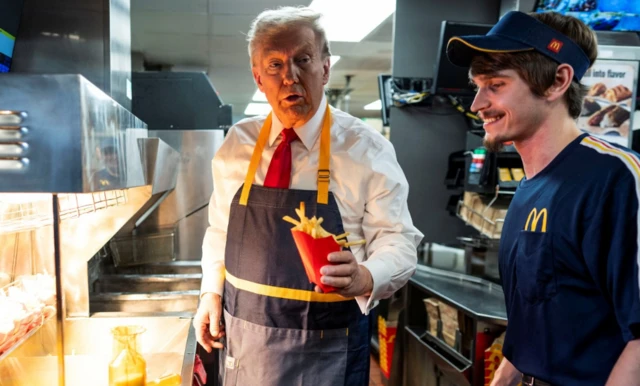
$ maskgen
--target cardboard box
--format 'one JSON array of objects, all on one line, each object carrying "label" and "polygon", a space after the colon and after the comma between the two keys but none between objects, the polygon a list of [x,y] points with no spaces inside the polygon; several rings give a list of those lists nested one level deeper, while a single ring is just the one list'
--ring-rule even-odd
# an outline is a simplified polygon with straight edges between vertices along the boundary
[{"label": "cardboard box", "polygon": [[491,200],[473,192],[465,192],[459,211],[459,215],[467,224],[472,226],[484,235],[492,239],[499,239],[501,234],[504,220],[506,216],[508,207],[503,204],[495,202],[490,206]]},{"label": "cardboard box", "polygon": [[428,320],[428,332],[435,337],[439,337],[438,332],[438,321],[442,321],[442,337],[448,345],[455,348],[456,338],[456,332],[459,328],[458,310],[434,298],[423,299],[427,312]]}]

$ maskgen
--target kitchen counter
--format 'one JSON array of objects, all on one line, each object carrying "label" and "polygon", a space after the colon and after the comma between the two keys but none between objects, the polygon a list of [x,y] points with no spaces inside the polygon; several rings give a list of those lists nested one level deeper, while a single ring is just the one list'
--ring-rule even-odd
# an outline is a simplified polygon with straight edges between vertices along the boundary
[{"label": "kitchen counter", "polygon": [[417,271],[411,279],[411,282],[427,292],[447,302],[478,320],[506,326],[507,318],[504,296],[501,286],[485,280],[471,276],[437,269],[418,264]]}]

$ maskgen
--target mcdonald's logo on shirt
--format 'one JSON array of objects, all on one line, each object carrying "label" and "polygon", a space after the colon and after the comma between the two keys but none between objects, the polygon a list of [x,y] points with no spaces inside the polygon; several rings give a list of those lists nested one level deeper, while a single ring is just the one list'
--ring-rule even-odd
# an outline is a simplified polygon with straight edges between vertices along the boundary
[{"label": "mcdonald's logo on shirt", "polygon": [[547,222],[548,212],[546,208],[544,208],[538,212],[537,208],[533,208],[528,216],[524,229],[526,231],[536,232],[538,228],[538,224],[542,218],[542,220],[540,232],[545,233],[547,229]]},{"label": "mcdonald's logo on shirt", "polygon": [[548,46],[547,47],[549,50],[557,54],[558,53],[559,53],[563,45],[564,44],[560,41],[556,39],[552,39]]}]

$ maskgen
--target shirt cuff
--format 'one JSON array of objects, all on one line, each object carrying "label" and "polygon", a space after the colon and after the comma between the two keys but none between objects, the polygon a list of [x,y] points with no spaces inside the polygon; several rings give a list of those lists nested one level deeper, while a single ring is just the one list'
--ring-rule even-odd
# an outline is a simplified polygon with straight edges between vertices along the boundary
[{"label": "shirt cuff", "polygon": [[374,259],[359,263],[369,270],[371,274],[373,282],[373,288],[370,296],[359,296],[355,298],[363,314],[368,315],[371,310],[376,307],[383,295],[383,289],[388,287],[391,279],[384,261],[380,259]]},{"label": "shirt cuff", "polygon": [[200,297],[207,293],[213,293],[223,296],[225,279],[224,268],[221,273],[217,273],[213,272],[208,274],[203,274],[201,284],[201,288]]}]

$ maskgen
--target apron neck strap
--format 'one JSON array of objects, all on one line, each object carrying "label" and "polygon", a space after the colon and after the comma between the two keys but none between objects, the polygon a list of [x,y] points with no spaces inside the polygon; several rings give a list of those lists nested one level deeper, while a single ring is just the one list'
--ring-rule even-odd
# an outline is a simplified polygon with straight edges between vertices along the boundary
[{"label": "apron neck strap", "polygon": [[[324,116],[320,138],[320,144],[319,163],[317,175],[317,204],[328,204],[328,197],[330,178],[330,140],[331,116],[329,104],[327,104]],[[267,117],[262,127],[254,149],[243,187],[239,204],[246,206],[248,201],[250,190],[254,180],[256,172],[262,157],[263,150],[268,140],[272,123],[272,112]]]}]

